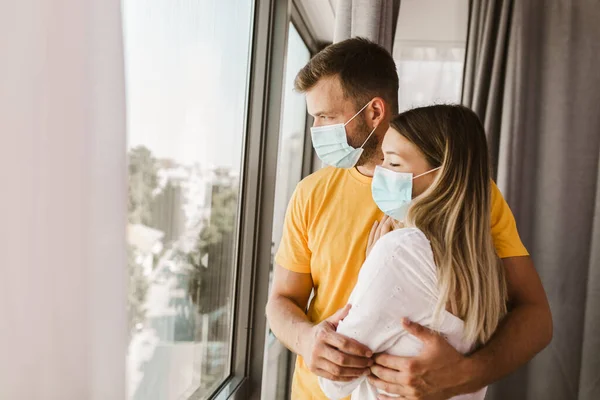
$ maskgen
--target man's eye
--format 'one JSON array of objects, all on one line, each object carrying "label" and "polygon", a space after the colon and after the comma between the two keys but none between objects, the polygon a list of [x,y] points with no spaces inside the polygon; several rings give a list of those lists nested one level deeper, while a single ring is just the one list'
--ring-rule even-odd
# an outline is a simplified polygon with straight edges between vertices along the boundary
[{"label": "man's eye", "polygon": [[392,167],[400,167],[400,164],[396,164],[390,163],[389,165]]}]

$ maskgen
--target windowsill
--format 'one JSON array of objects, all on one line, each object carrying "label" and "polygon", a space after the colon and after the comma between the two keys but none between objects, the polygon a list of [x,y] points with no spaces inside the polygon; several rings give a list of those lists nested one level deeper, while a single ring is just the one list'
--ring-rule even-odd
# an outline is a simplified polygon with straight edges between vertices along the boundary
[{"label": "windowsill", "polygon": [[247,389],[247,378],[237,377],[230,377],[212,394],[205,398],[206,393],[203,393],[199,390],[190,396],[187,400],[201,400],[205,399],[216,400],[233,400],[242,399],[246,400],[247,396],[243,396]]}]

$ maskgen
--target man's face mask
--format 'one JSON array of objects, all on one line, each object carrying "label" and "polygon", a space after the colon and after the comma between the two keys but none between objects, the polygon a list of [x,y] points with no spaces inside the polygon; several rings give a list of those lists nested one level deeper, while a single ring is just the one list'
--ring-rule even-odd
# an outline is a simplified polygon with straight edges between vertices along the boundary
[{"label": "man's face mask", "polygon": [[346,126],[364,110],[370,103],[369,102],[344,124],[338,124],[315,127],[311,127],[311,133],[312,143],[317,155],[324,164],[339,168],[352,168],[355,166],[363,152],[363,148],[376,129],[375,127],[364,142],[359,148],[354,148],[348,144]]}]

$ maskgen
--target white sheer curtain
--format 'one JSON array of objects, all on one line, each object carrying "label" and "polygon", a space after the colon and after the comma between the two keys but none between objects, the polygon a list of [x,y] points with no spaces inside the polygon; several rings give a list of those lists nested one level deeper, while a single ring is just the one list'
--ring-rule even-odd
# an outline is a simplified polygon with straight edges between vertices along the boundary
[{"label": "white sheer curtain", "polygon": [[0,288],[0,399],[104,399],[119,400],[125,397],[126,308],[125,241],[126,202],[125,113],[120,6],[119,0],[20,0],[0,2],[0,175],[3,188],[0,198],[0,250],[2,257]]}]

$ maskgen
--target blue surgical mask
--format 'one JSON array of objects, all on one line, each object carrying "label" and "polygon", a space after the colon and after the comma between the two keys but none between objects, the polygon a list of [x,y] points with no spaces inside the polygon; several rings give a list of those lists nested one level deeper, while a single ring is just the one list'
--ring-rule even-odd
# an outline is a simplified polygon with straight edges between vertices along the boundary
[{"label": "blue surgical mask", "polygon": [[363,147],[377,128],[374,128],[360,148],[354,148],[348,144],[346,130],[346,126],[370,104],[370,101],[348,121],[344,124],[338,124],[315,127],[311,127],[311,134],[313,146],[318,156],[324,164],[339,168],[351,168],[355,166],[363,152]]},{"label": "blue surgical mask", "polygon": [[382,212],[399,221],[404,221],[412,200],[413,180],[437,170],[442,167],[436,168],[414,177],[412,173],[397,172],[377,166],[374,173],[372,183],[372,195],[375,202]]}]

